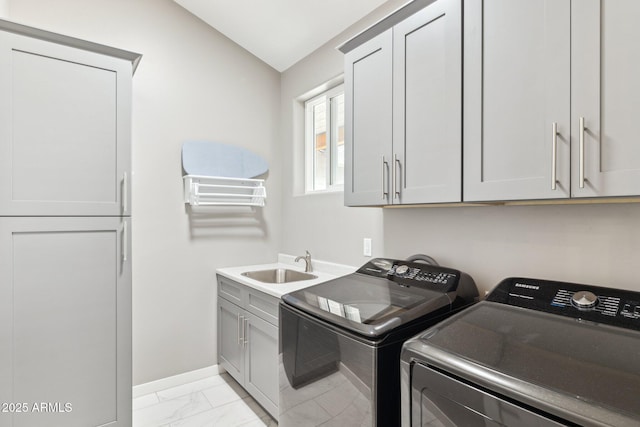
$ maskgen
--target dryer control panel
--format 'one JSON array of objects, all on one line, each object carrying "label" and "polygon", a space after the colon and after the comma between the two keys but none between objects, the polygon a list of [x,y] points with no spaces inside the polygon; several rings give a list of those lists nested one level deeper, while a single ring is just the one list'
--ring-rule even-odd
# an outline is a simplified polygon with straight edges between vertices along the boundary
[{"label": "dryer control panel", "polygon": [[528,278],[507,278],[498,284],[487,297],[486,300],[570,317],[632,329],[640,330],[640,293],[629,291],[588,285]]}]

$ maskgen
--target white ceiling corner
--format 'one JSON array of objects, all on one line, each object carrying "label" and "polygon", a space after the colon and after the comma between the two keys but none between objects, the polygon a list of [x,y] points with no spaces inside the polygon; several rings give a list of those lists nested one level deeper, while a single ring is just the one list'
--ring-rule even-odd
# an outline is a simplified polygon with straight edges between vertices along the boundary
[{"label": "white ceiling corner", "polygon": [[315,50],[378,7],[383,4],[386,0],[222,0],[173,0],[177,3],[278,71],[282,72]]}]

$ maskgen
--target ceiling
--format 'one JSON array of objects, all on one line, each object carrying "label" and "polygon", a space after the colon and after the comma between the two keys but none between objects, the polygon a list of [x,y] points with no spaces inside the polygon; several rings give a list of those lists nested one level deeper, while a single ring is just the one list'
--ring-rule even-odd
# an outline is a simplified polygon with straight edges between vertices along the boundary
[{"label": "ceiling", "polygon": [[382,4],[387,0],[225,0],[173,0],[177,3],[277,70],[282,72],[318,48]]}]

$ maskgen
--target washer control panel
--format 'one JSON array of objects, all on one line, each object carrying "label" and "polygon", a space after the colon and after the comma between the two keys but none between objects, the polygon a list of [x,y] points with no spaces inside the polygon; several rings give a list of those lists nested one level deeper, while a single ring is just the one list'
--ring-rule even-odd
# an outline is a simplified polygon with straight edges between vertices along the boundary
[{"label": "washer control panel", "polygon": [[640,293],[624,290],[587,285],[528,278],[509,278],[504,280],[487,296],[487,300],[561,315],[565,316],[623,327],[640,330]]},{"label": "washer control panel", "polygon": [[461,273],[456,270],[444,267],[421,263],[381,258],[376,258],[359,269],[358,273],[379,277],[383,277],[406,286],[432,285],[441,290],[449,288],[455,289],[459,281]]},{"label": "washer control panel", "polygon": [[403,279],[414,280],[417,282],[427,282],[445,285],[454,283],[457,279],[457,274],[443,270],[436,266],[430,266],[410,267],[405,264],[400,264],[388,271],[387,276]]}]

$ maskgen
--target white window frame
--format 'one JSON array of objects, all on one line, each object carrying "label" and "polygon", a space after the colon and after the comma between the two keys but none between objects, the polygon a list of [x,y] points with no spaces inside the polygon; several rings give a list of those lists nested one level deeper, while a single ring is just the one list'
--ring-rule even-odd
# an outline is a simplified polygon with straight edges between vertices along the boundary
[{"label": "white window frame", "polygon": [[[336,97],[344,94],[344,84],[340,84],[319,94],[309,99],[304,102],[305,120],[305,136],[304,140],[305,148],[305,194],[343,191],[345,184],[335,184],[335,178],[337,166],[337,157],[336,157],[338,137],[335,126],[337,113],[336,108],[332,108],[332,100]],[[314,169],[315,165],[314,159],[315,149],[314,121],[313,106],[321,104],[325,102],[327,114],[327,136],[328,164],[326,178],[327,186],[323,189],[315,189],[314,183],[315,177],[315,173]]]}]

